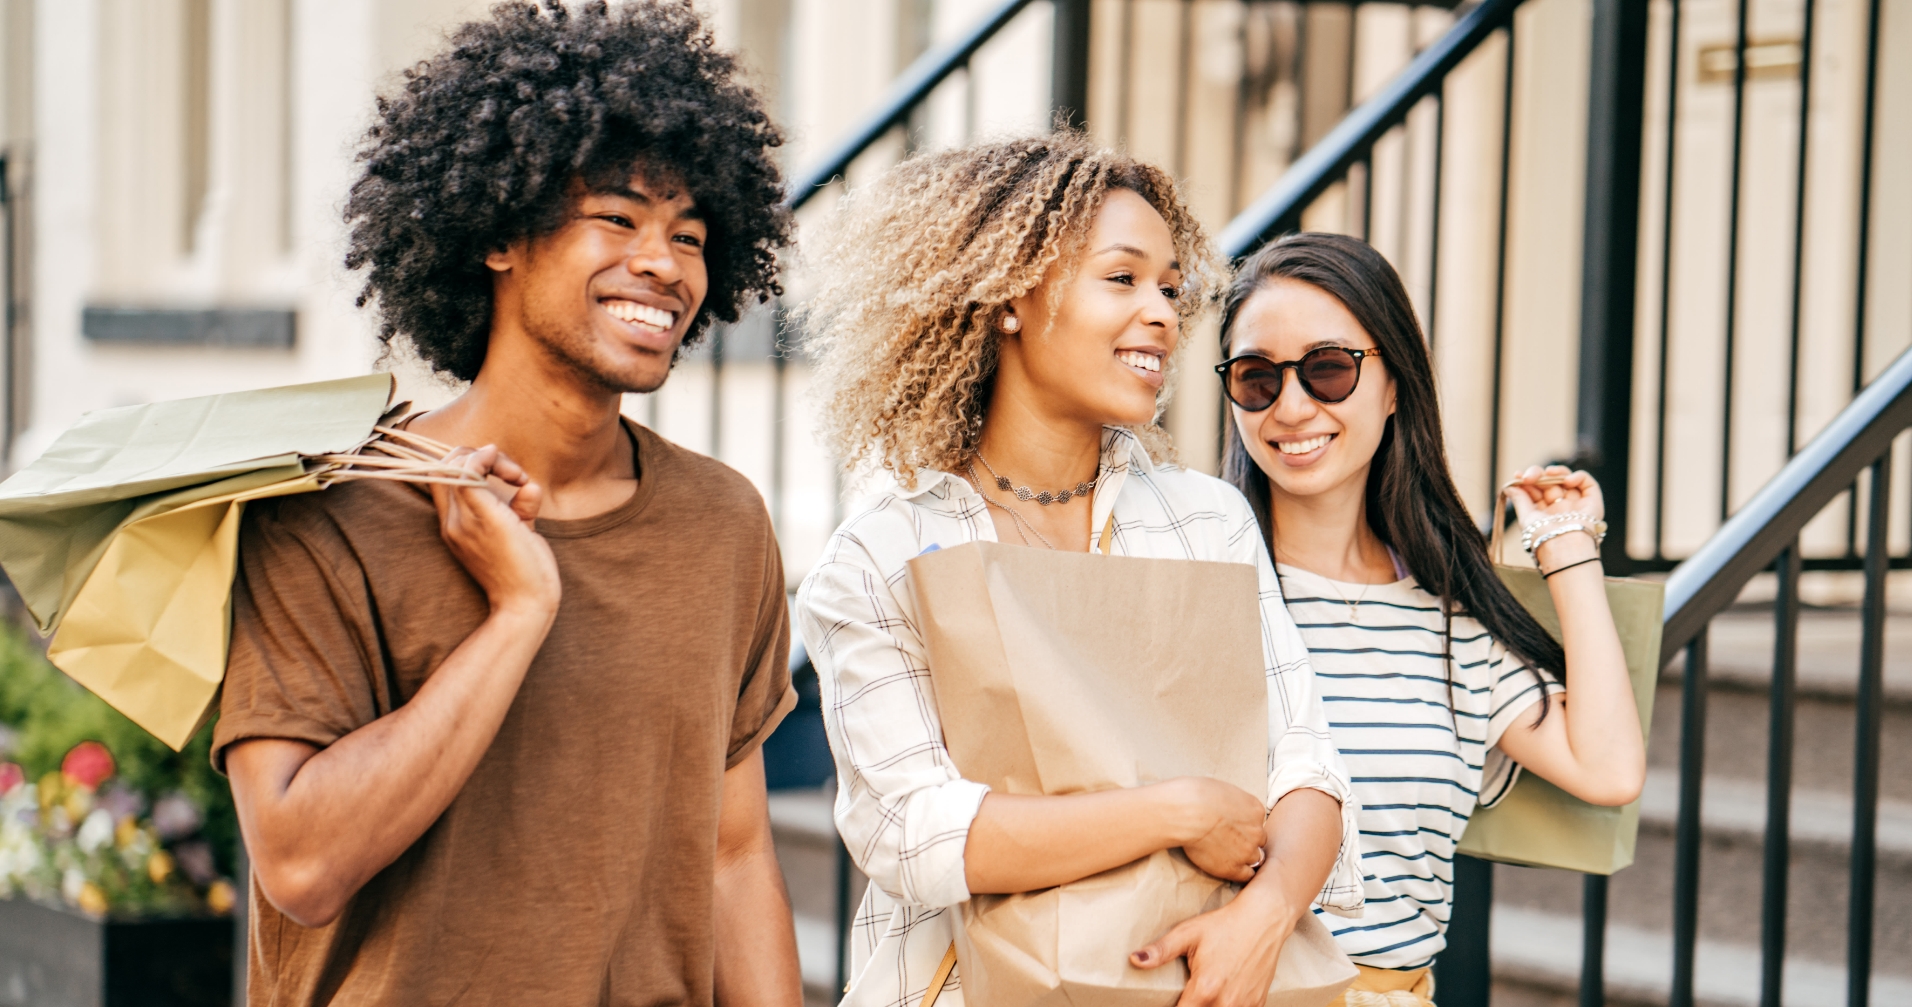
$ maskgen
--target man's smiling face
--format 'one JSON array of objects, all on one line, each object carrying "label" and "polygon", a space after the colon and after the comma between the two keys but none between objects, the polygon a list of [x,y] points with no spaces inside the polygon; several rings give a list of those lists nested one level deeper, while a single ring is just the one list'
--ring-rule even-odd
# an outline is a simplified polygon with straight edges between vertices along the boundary
[{"label": "man's smiling face", "polygon": [[674,356],[709,290],[704,253],[708,229],[681,183],[668,177],[653,177],[639,170],[623,187],[592,190],[578,184],[567,221],[557,231],[492,254],[486,262],[495,270],[508,271],[517,287],[521,328],[545,350],[608,389],[623,392],[653,392],[665,382]]}]

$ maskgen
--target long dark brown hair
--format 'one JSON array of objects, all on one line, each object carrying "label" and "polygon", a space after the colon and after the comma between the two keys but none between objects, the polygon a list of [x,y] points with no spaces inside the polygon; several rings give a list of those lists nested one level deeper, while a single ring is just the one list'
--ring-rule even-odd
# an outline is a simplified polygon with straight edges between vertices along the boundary
[{"label": "long dark brown hair", "polygon": [[[1273,278],[1305,281],[1339,300],[1380,347],[1379,363],[1394,377],[1397,401],[1372,460],[1365,489],[1366,519],[1376,535],[1395,552],[1420,586],[1441,598],[1451,646],[1451,621],[1454,614],[1470,615],[1544,683],[1546,671],[1564,677],[1565,651],[1514,598],[1495,573],[1484,540],[1456,490],[1447,463],[1434,375],[1425,341],[1404,286],[1389,262],[1367,242],[1334,233],[1294,233],[1263,248],[1241,265],[1225,294],[1221,330],[1222,354],[1228,357],[1236,318],[1247,300]],[[1247,496],[1261,518],[1272,559],[1273,531],[1270,482],[1247,452],[1235,422],[1229,422],[1223,476]],[[1547,713],[1543,691],[1541,716]]]}]

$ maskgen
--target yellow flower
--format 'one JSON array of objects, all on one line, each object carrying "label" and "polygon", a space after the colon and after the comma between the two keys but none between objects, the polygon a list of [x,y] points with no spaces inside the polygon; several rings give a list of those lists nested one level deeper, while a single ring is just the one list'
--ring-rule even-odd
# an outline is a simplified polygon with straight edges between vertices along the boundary
[{"label": "yellow flower", "polygon": [[77,901],[81,910],[92,915],[103,915],[107,912],[108,904],[104,893],[95,883],[88,882],[83,885]]},{"label": "yellow flower", "polygon": [[148,860],[146,866],[149,878],[156,884],[161,884],[171,875],[174,869],[174,862],[172,856],[164,850],[154,852]]},{"label": "yellow flower", "polygon": [[127,815],[120,820],[115,829],[115,844],[118,848],[125,849],[139,836],[138,822],[133,816]]},{"label": "yellow flower", "polygon": [[59,803],[63,796],[64,782],[62,774],[56,770],[43,775],[38,784],[38,796],[40,808],[44,811]]},{"label": "yellow flower", "polygon": [[235,905],[236,899],[236,894],[231,884],[223,879],[213,883],[207,891],[206,900],[209,907],[214,912],[221,915],[229,913]]}]

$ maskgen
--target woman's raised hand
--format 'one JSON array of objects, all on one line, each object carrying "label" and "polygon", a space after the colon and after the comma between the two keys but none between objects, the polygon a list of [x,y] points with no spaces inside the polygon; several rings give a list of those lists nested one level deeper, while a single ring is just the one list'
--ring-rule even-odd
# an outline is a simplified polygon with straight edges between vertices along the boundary
[{"label": "woman's raised hand", "polygon": [[1522,526],[1543,515],[1577,512],[1587,514],[1595,521],[1604,518],[1604,501],[1598,484],[1588,472],[1571,470],[1565,465],[1545,466],[1532,466],[1514,475],[1508,496],[1513,503]]},{"label": "woman's raised hand", "polygon": [[1266,809],[1261,799],[1231,784],[1205,777],[1179,777],[1158,785],[1167,799],[1172,833],[1177,837],[1186,856],[1198,868],[1215,877],[1240,884],[1249,881],[1264,858]]}]

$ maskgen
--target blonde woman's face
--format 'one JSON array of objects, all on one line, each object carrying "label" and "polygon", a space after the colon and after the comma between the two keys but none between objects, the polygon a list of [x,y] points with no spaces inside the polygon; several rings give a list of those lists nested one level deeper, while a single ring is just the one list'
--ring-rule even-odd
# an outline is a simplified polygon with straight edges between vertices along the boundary
[{"label": "blonde woman's face", "polygon": [[1086,425],[1147,423],[1153,420],[1168,360],[1180,337],[1176,303],[1183,278],[1168,224],[1144,198],[1130,190],[1118,189],[1107,193],[1073,275],[1050,298],[1050,280],[1010,305],[1020,327],[1001,341],[996,404],[1005,396],[1032,395],[1037,411]]},{"label": "blonde woman's face", "polygon": [[[1351,484],[1365,487],[1368,470],[1395,407],[1395,385],[1380,358],[1361,359],[1354,392],[1339,403],[1323,403],[1308,395],[1293,368],[1281,372],[1281,392],[1272,405],[1256,413],[1231,404],[1230,408],[1248,454],[1270,479],[1275,493],[1305,498]],[[1353,350],[1375,350],[1377,343],[1339,299],[1310,283],[1278,277],[1268,281],[1244,303],[1236,319],[1229,351],[1231,356],[1257,354],[1273,362],[1297,361],[1310,351],[1330,345]]]}]

